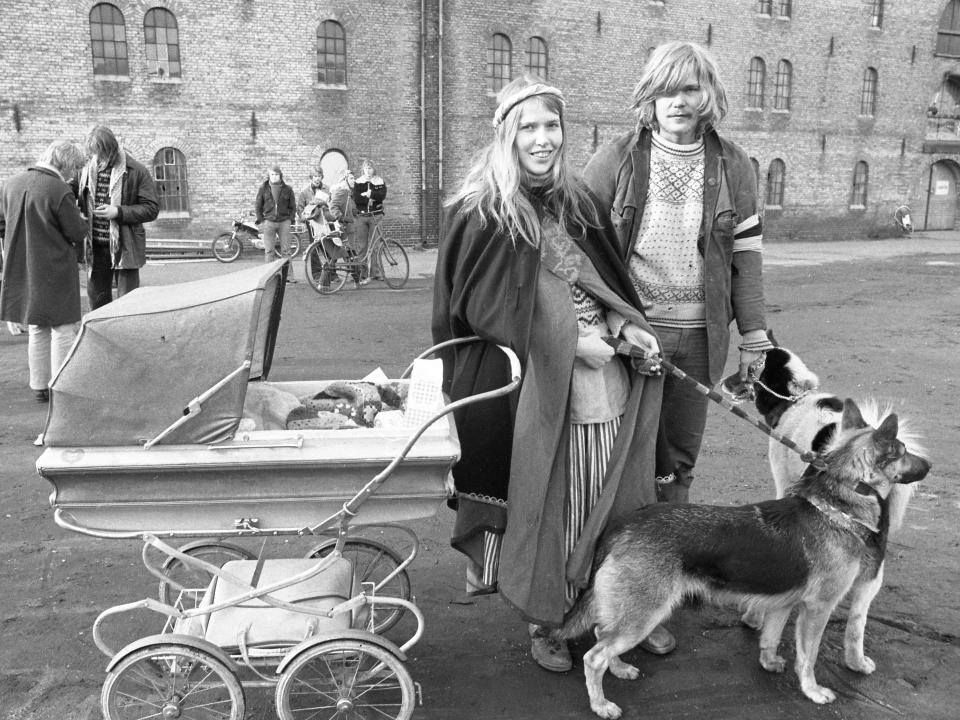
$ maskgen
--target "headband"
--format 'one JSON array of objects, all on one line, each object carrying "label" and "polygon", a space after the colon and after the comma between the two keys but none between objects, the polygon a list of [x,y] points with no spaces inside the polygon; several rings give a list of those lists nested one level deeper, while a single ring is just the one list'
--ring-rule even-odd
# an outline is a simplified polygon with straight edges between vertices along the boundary
[{"label": "headband", "polygon": [[561,106],[565,105],[564,99],[560,89],[540,83],[535,83],[521,89],[504,99],[498,106],[494,115],[493,122],[494,128],[499,127],[512,109],[524,101],[532,97],[540,95],[551,95],[555,96],[559,99]]}]

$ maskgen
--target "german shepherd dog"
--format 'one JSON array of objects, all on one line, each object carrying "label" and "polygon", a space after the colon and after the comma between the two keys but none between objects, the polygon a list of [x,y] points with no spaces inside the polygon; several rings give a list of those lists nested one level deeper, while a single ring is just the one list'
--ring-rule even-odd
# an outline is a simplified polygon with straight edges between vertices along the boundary
[{"label": "german shepherd dog", "polygon": [[737,507],[660,503],[644,507],[608,529],[598,546],[592,583],[565,617],[557,638],[570,639],[593,629],[597,642],[584,656],[584,670],[591,709],[602,718],[619,718],[622,710],[603,696],[602,679],[607,668],[619,679],[637,679],[639,670],[618,657],[639,643],[687,597],[759,610],[764,618],[760,639],[760,665],[770,672],[783,672],[787,663],[778,653],[782,632],[792,610],[797,607],[795,667],[803,693],[818,704],[834,701],[834,692],[818,684],[813,673],[822,634],[837,603],[852,589],[851,615],[856,618],[845,634],[845,662],[851,669],[870,674],[876,667],[863,653],[862,640],[868,602],[864,604],[864,590],[872,584],[883,561],[889,516],[887,498],[893,485],[921,480],[931,468],[928,460],[908,452],[898,437],[898,418],[889,414],[877,429],[866,424],[856,403],[846,400],[839,429],[824,450],[820,469],[811,465],[784,498]]},{"label": "german shepherd dog", "polygon": [[[777,347],[767,352],[764,366],[755,385],[755,406],[768,425],[795,442],[801,449],[821,453],[833,436],[841,420],[843,401],[835,395],[821,391],[819,379],[795,353],[778,345],[772,334],[768,332],[770,340]],[[802,475],[806,465],[797,453],[772,437],[769,442],[768,457],[778,499],[784,497],[793,482]],[[914,491],[915,485],[899,483],[892,486],[888,497],[889,531],[894,534],[901,526],[910,499]],[[905,445],[908,452],[922,456],[927,454],[906,423],[900,423],[898,437]],[[868,424],[878,427],[890,410],[872,402],[861,405],[862,414]],[[867,609],[883,583],[883,569],[881,565],[865,599]],[[763,624],[758,612],[747,612],[742,619],[746,625],[759,629]]]}]

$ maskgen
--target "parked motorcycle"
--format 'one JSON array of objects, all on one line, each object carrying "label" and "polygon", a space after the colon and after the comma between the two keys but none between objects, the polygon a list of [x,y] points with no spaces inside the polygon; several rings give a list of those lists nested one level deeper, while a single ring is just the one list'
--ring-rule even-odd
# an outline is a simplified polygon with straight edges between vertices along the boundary
[{"label": "parked motorcycle", "polygon": [[[212,251],[217,260],[226,263],[234,262],[242,255],[245,243],[261,251],[265,250],[261,231],[254,221],[255,216],[251,213],[240,212],[237,217],[232,220],[233,231],[222,233],[216,237],[212,244]],[[294,257],[300,252],[301,246],[305,243],[307,230],[304,223],[296,222],[292,226],[291,240],[289,256]],[[273,249],[278,258],[281,254],[279,244]]]}]

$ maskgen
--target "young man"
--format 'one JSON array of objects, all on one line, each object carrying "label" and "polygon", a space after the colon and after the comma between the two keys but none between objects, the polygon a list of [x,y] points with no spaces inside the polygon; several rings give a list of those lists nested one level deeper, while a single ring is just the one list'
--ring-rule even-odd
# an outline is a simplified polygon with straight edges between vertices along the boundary
[{"label": "young man", "polygon": [[98,125],[89,132],[85,148],[92,157],[79,178],[80,206],[88,220],[88,257],[91,265],[86,289],[92,310],[111,302],[113,280],[116,273],[118,298],[140,286],[139,269],[146,263],[146,237],[143,223],[155,220],[159,212],[159,202],[155,183],[150,171],[121,148],[113,132],[106,126]]}]

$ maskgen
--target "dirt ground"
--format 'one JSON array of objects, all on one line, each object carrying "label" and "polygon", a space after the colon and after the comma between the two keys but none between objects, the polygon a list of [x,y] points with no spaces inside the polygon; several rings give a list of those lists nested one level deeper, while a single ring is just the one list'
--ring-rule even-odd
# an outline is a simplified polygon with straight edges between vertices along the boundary
[{"label": "dirt ground", "polygon": [[[633,683],[606,677],[607,695],[624,708],[626,720],[641,718],[808,718],[945,720],[960,717],[960,536],[957,531],[960,506],[960,328],[960,236],[937,252],[899,254],[894,241],[881,241],[856,254],[833,246],[769,246],[766,273],[768,320],[782,344],[796,351],[820,376],[823,388],[848,397],[885,399],[923,435],[934,468],[916,494],[902,531],[889,546],[885,585],[873,605],[865,643],[878,668],[867,678],[842,666],[843,605],[825,633],[818,669],[820,683],[833,687],[840,697],[830,706],[816,706],[801,696],[793,672],[772,676],[758,667],[755,634],[740,626],[736,612],[724,609],[681,609],[668,624],[680,639],[677,651],[661,659],[636,650],[627,657],[641,668],[642,677]],[[156,595],[156,583],[141,567],[138,542],[98,540],[69,533],[55,526],[47,497],[51,488],[33,470],[39,451],[31,443],[43,426],[45,411],[27,389],[26,338],[0,333],[0,717],[9,720],[84,720],[100,718],[99,696],[106,660],[91,642],[90,628],[98,613],[108,606]],[[423,695],[414,717],[432,720],[455,718],[591,718],[580,668],[562,676],[543,672],[529,660],[525,628],[498,597],[468,599],[463,593],[462,562],[447,545],[452,515],[443,509],[437,517],[412,524],[423,545],[410,573],[414,593],[426,619],[426,633],[410,653],[408,666]],[[378,365],[395,377],[428,342],[432,254],[414,257],[414,278],[403,292],[373,286],[320,298],[302,282],[288,288],[271,379],[325,379],[361,376]],[[773,495],[766,462],[767,438],[747,423],[714,406],[691,499],[697,502],[738,505]],[[143,271],[146,284],[163,284],[228,272],[235,267],[205,263],[152,263]],[[147,614],[119,624],[110,635],[119,645],[160,630],[157,615]],[[270,692],[256,688],[247,692],[248,719],[275,718]],[[264,549],[271,556],[300,556],[307,540],[275,538]],[[794,645],[788,629],[783,652],[791,661]],[[402,638],[408,621],[393,630]]]}]

